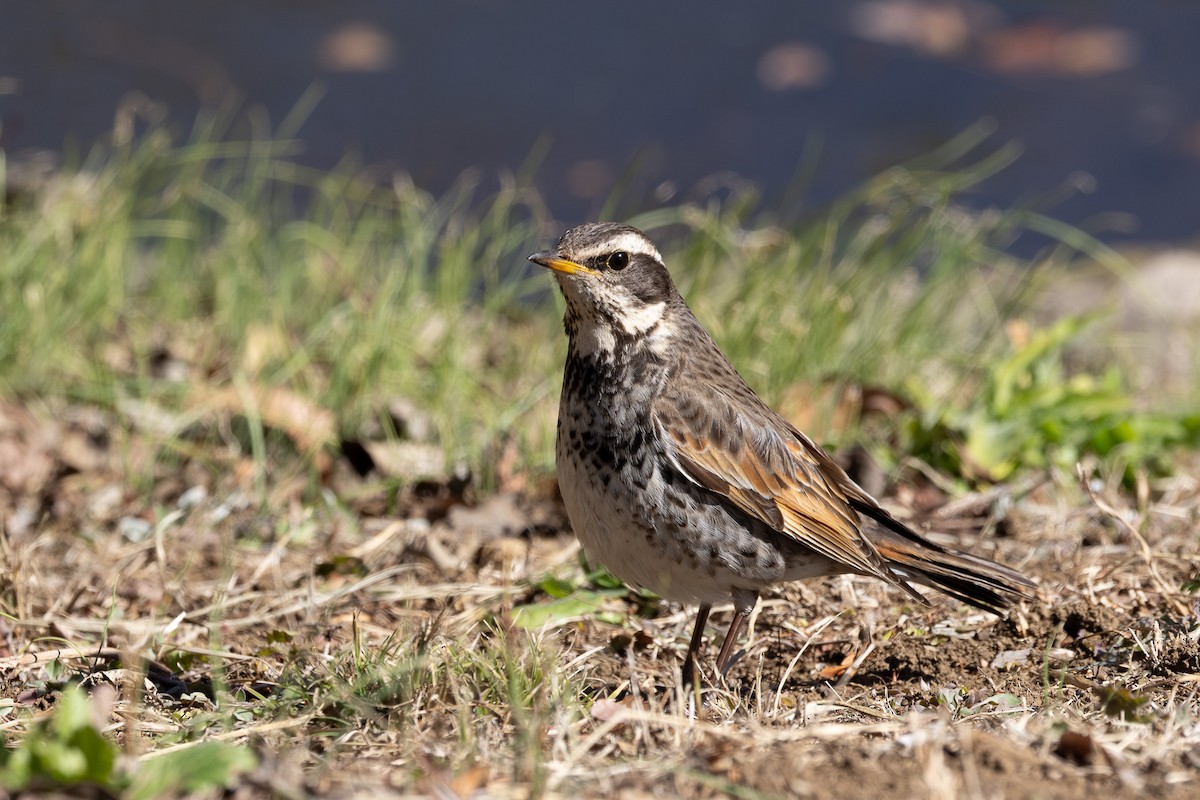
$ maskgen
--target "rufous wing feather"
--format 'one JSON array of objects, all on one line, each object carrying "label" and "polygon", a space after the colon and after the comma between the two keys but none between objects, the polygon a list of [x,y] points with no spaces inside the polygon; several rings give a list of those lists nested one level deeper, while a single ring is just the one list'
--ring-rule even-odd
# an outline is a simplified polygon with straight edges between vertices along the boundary
[{"label": "rufous wing feather", "polygon": [[827,477],[820,464],[802,443],[781,436],[766,410],[762,420],[752,418],[743,407],[738,415],[728,413],[728,400],[717,392],[710,392],[703,403],[679,404],[667,396],[655,406],[656,421],[670,446],[672,456],[686,476],[699,485],[728,499],[738,508],[806,546],[858,572],[898,582],[874,548],[862,537],[857,513],[850,508],[845,492]]}]

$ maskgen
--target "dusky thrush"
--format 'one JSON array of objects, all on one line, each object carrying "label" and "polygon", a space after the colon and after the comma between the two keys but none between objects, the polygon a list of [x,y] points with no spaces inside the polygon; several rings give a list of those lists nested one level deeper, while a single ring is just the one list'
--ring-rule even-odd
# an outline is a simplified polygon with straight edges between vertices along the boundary
[{"label": "dusky thrush", "polygon": [[1034,584],[1013,569],[930,542],[888,513],[816,443],[758,399],[697,320],[677,290],[653,242],[638,229],[615,223],[594,223],[567,230],[553,250],[534,253],[528,259],[553,271],[566,301],[564,324],[569,341],[558,419],[556,455],[558,481],[570,522],[587,555],[627,582],[681,603],[697,603],[700,609],[683,669],[684,682],[690,683],[711,604],[731,598],[735,613],[715,663],[725,674],[741,630],[762,591],[780,582],[845,573],[873,576],[900,587],[925,603],[910,583],[926,585],[996,614],[1030,591]]}]

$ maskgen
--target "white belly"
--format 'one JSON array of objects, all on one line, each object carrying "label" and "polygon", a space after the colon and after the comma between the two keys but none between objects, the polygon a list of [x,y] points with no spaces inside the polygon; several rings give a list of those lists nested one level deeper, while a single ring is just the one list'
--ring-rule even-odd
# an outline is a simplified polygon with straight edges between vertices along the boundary
[{"label": "white belly", "polygon": [[733,577],[713,564],[711,568],[691,554],[688,540],[679,536],[682,531],[669,530],[645,513],[645,509],[660,509],[664,485],[656,475],[637,487],[638,497],[634,497],[626,482],[612,478],[607,485],[576,457],[560,452],[557,462],[560,489],[571,524],[590,562],[601,565],[630,585],[647,589],[663,597],[686,603],[710,603],[728,600],[733,588]]}]

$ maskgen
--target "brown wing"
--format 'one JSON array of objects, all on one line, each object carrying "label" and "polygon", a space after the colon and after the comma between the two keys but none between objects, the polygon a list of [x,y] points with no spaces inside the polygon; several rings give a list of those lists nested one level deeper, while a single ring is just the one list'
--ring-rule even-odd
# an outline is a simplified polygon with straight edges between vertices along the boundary
[{"label": "brown wing", "polygon": [[698,484],[728,499],[738,508],[806,546],[858,572],[902,584],[860,532],[860,521],[850,502],[869,499],[821,449],[764,406],[748,389],[736,386],[737,403],[716,388],[706,387],[703,397],[664,395],[655,403],[655,417],[682,471]]}]

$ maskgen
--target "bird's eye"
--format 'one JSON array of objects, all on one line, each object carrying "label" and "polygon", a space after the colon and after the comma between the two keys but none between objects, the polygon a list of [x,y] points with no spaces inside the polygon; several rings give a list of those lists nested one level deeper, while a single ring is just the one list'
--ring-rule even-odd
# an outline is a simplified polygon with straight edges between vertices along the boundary
[{"label": "bird's eye", "polygon": [[629,257],[628,253],[622,251],[618,251],[607,256],[606,261],[606,266],[610,269],[618,271],[623,270],[629,263]]}]

